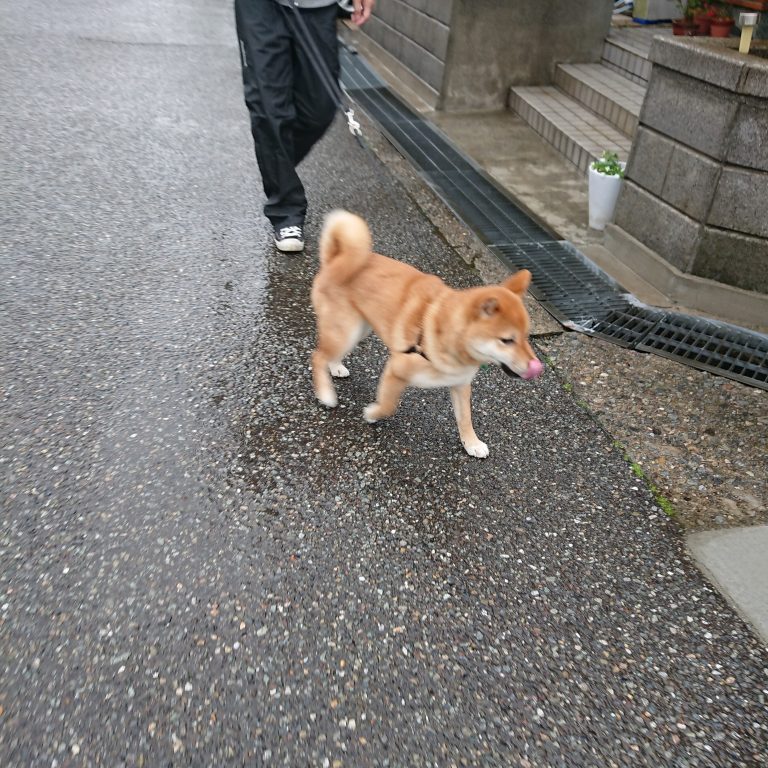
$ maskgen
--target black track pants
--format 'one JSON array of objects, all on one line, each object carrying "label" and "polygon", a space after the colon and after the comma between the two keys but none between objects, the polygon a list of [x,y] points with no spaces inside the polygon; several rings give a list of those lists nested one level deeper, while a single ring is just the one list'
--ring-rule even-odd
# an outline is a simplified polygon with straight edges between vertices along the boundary
[{"label": "black track pants", "polygon": [[293,8],[284,7],[273,0],[235,0],[235,15],[240,47],[245,99],[249,111],[256,155],[267,200],[264,212],[275,227],[303,225],[307,204],[304,189],[295,168],[325,132],[333,120],[336,106],[322,83],[303,42],[303,26],[308,30],[334,79],[338,79],[339,65],[336,31],[337,5],[300,11],[305,24],[300,25]]}]

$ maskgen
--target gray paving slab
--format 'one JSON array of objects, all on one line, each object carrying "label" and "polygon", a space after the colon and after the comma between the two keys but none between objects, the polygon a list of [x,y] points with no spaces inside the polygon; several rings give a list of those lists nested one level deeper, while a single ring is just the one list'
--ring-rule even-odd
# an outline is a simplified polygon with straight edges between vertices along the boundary
[{"label": "gray paving slab", "polygon": [[2,3],[0,60],[2,145],[0,428],[0,766],[310,765],[314,766],[593,765],[755,766],[765,764],[767,652],[748,627],[703,578],[680,538],[600,427],[573,402],[551,371],[531,386],[516,386],[490,370],[478,378],[475,425],[493,451],[484,463],[462,453],[445,392],[409,392],[396,419],[371,429],[359,415],[372,396],[385,352],[371,339],[350,360],[351,377],[339,385],[342,407],[332,413],[316,407],[307,368],[315,332],[307,293],[316,265],[315,243],[322,215],[333,206],[350,207],[370,219],[377,247],[466,287],[478,281],[379,161],[358,149],[338,124],[302,168],[310,194],[309,250],[300,258],[275,255],[258,212],[261,201],[244,107],[229,3],[209,0]]},{"label": "gray paving slab", "polygon": [[726,530],[700,532],[689,535],[687,539],[688,545],[696,560],[718,587],[736,607],[742,616],[754,626],[766,643],[768,643],[768,526],[753,526]]}]

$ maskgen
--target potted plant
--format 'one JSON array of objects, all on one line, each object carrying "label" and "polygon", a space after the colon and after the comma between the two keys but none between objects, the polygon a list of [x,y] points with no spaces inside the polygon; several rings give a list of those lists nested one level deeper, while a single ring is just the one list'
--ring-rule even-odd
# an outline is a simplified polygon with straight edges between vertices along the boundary
[{"label": "potted plant", "polygon": [[718,16],[719,10],[718,4],[713,2],[704,2],[699,9],[694,10],[693,20],[697,28],[697,34],[701,36],[710,36],[711,21]]},{"label": "potted plant", "polygon": [[619,161],[617,153],[605,150],[600,158],[592,162],[589,167],[588,188],[589,212],[589,226],[594,229],[601,230],[612,220],[625,169],[625,163]]},{"label": "potted plant", "polygon": [[734,24],[734,21],[727,7],[719,4],[715,9],[715,14],[711,21],[710,30],[711,37],[726,37],[730,36],[731,30]]},{"label": "potted plant", "polygon": [[694,19],[695,12],[702,10],[702,0],[680,0],[680,5],[683,16],[672,21],[673,34],[677,36],[694,36],[698,34],[698,27]]}]

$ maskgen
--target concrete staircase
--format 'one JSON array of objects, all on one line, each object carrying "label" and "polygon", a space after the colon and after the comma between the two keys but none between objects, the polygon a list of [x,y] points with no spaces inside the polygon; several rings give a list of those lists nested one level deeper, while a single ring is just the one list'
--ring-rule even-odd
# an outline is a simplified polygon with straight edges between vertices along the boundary
[{"label": "concrete staircase", "polygon": [[624,162],[628,157],[651,70],[648,58],[653,37],[658,34],[671,34],[671,28],[656,27],[613,27],[605,42],[601,62],[597,64],[562,64],[557,66],[554,85],[541,87],[513,87],[510,91],[510,107],[526,120],[540,135],[585,173],[589,164],[606,150],[615,151]]}]

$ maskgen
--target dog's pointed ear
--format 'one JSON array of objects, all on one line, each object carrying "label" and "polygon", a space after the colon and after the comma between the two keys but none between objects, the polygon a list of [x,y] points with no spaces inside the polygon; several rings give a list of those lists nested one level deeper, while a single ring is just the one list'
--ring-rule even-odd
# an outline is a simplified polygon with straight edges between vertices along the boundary
[{"label": "dog's pointed ear", "polygon": [[478,316],[487,318],[491,317],[498,312],[499,306],[498,300],[494,297],[490,297],[480,302],[478,309]]},{"label": "dog's pointed ear", "polygon": [[503,287],[512,292],[522,297],[528,289],[532,276],[530,271],[526,269],[522,269],[509,277],[502,284]]}]

